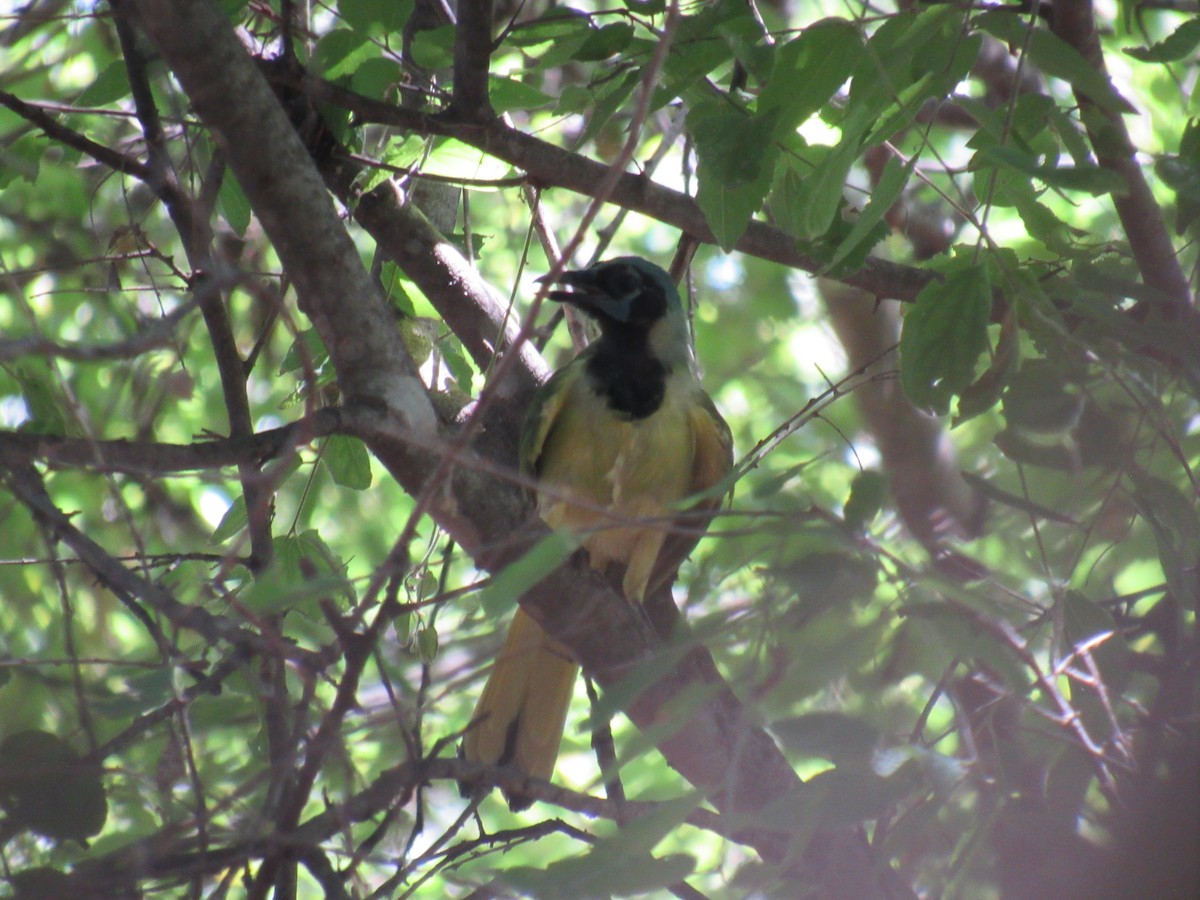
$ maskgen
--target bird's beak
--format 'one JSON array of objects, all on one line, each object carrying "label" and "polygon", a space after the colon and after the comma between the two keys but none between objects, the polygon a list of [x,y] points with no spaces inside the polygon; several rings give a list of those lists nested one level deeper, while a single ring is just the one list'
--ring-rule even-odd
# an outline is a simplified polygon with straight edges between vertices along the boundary
[{"label": "bird's beak", "polygon": [[623,297],[615,297],[600,288],[593,271],[589,269],[563,271],[557,279],[551,280],[548,275],[537,279],[538,283],[556,283],[566,286],[566,290],[556,289],[548,292],[547,297],[553,301],[569,303],[584,312],[594,316],[602,316],[619,321],[628,321],[633,296]]}]

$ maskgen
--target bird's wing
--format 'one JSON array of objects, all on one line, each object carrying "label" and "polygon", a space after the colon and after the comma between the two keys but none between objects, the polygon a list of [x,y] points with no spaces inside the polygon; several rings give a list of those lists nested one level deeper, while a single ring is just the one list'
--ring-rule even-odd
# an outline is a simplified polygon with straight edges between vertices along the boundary
[{"label": "bird's wing", "polygon": [[694,447],[690,495],[704,495],[680,517],[677,528],[664,543],[647,586],[646,600],[652,620],[663,637],[668,637],[677,612],[669,591],[680,565],[699,541],[729,490],[716,491],[732,470],[734,460],[732,436],[729,427],[708,396],[701,391],[696,402],[689,410],[689,424],[691,428]]},{"label": "bird's wing", "polygon": [[522,429],[520,445],[520,465],[522,473],[534,477],[538,474],[540,461],[547,438],[571,393],[571,387],[585,369],[578,359],[558,370],[536,393],[529,409]]}]

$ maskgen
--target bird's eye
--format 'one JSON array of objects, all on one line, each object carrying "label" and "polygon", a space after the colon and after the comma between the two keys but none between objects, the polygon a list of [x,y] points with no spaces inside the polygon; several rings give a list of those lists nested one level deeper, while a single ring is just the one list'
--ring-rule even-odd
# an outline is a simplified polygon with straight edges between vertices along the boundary
[{"label": "bird's eye", "polygon": [[616,266],[609,270],[603,280],[603,287],[610,296],[621,298],[631,297],[640,292],[643,286],[642,281],[637,272],[629,266]]}]

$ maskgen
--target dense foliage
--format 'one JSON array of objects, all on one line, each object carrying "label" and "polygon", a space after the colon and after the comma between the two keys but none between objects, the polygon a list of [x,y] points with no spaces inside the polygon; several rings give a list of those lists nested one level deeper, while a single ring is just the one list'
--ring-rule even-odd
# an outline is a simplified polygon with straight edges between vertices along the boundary
[{"label": "dense foliage", "polygon": [[[1200,326],[1194,304],[1200,229],[1199,19],[1166,3],[665,2],[362,0],[35,0],[0,21],[0,860],[14,896],[684,896],[1162,896],[1198,883]],[[581,324],[540,302],[545,272],[623,253],[654,259],[683,280],[705,384],[733,427],[740,457],[732,497],[674,586],[687,625],[669,642],[533,518],[513,450],[532,387],[587,339]],[[505,623],[518,601],[577,654],[596,685],[580,685],[554,783],[525,786],[541,803],[513,815],[496,793],[464,799],[457,779],[502,785],[510,774],[467,766],[454,751]]]}]

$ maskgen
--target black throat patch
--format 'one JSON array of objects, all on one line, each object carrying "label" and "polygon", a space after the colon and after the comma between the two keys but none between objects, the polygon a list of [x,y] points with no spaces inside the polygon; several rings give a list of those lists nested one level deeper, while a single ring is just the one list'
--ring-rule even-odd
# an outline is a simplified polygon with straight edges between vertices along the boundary
[{"label": "black throat patch", "polygon": [[646,418],[658,410],[663,401],[669,368],[650,351],[646,330],[638,328],[617,329],[609,327],[595,343],[585,369],[598,393],[605,398],[609,408],[624,418],[637,420]]}]

